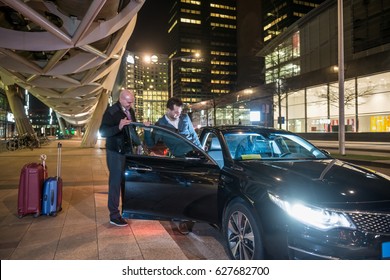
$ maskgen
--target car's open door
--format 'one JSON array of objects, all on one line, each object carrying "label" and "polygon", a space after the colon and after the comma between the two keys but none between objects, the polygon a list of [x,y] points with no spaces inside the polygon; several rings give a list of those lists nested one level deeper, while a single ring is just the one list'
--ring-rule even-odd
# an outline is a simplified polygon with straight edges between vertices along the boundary
[{"label": "car's open door", "polygon": [[123,198],[123,216],[127,218],[162,219],[168,220],[172,219],[202,221],[213,223],[217,223],[217,197],[220,168],[206,153],[181,136],[163,127],[138,125],[137,131],[144,144],[142,151],[127,155],[125,178],[125,186]]}]

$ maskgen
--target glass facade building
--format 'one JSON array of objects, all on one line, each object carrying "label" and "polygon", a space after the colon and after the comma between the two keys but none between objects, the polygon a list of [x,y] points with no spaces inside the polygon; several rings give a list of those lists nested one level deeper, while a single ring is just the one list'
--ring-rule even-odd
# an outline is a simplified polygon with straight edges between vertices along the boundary
[{"label": "glass facade building", "polygon": [[168,55],[158,54],[137,53],[126,51],[125,56],[126,60],[124,72],[125,71],[124,87],[134,90],[136,97],[136,102],[135,106],[137,119],[140,121],[149,121],[154,122],[165,113],[166,107],[166,102],[168,98]]},{"label": "glass facade building", "polygon": [[[337,132],[339,120],[339,103],[338,64],[337,1],[330,0],[288,29],[261,52],[266,62],[266,82],[274,85],[274,125],[296,132]],[[390,11],[390,3],[382,1],[345,0],[344,5],[344,61],[345,73],[344,94],[345,128],[346,132],[390,132],[390,71],[390,64],[383,61],[384,57],[389,57],[390,44],[390,26],[387,19]],[[280,117],[284,118],[284,122],[280,122]]]},{"label": "glass facade building", "polygon": [[303,17],[313,9],[319,6],[319,5],[326,0],[269,0],[265,1],[262,1],[263,9],[263,39],[265,43],[269,42],[287,29],[291,25],[298,20]]},{"label": "glass facade building", "polygon": [[[390,132],[390,92],[389,73],[380,73],[371,75],[345,80],[345,128],[347,132]],[[295,132],[338,132],[339,113],[338,83],[328,83],[323,85],[314,86],[288,93],[287,98],[282,100],[282,115],[287,117],[287,122],[282,126],[285,128]],[[274,103],[278,103],[275,97]],[[278,120],[274,119],[275,125]]]}]

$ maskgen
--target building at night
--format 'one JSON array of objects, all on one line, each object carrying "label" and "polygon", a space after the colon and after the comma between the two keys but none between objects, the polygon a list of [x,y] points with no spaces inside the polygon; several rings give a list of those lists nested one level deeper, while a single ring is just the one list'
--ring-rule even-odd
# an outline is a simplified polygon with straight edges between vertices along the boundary
[{"label": "building at night", "polygon": [[14,117],[9,107],[9,106],[6,94],[2,87],[0,85],[0,139],[6,139],[12,137],[16,128],[15,125]]},{"label": "building at night", "polygon": [[167,55],[161,54],[152,54],[126,51],[124,56],[125,60],[124,68],[123,66],[120,71],[124,71],[125,78],[123,82],[124,87],[131,89],[135,92],[136,98],[136,107],[135,105],[137,119],[141,121],[148,121],[154,122],[165,113],[166,107],[166,102],[168,98],[168,59]]},{"label": "building at night", "polygon": [[168,36],[170,44],[169,57],[170,66],[169,71],[171,82],[169,86],[171,95],[180,97],[186,103],[194,103],[210,99],[217,95],[225,95],[234,91],[236,87],[237,73],[237,12],[236,7],[237,1],[231,0],[204,1],[200,0],[175,0],[170,11],[168,27]]},{"label": "building at night", "polygon": [[[340,39],[338,33],[338,9],[336,0],[328,0],[319,7],[291,26],[262,50],[259,55],[265,57],[266,65],[266,83],[274,86],[274,125],[296,132],[337,132],[339,121],[339,107],[338,43]],[[389,61],[390,53],[390,26],[388,20],[390,13],[390,4],[385,1],[344,0],[343,16],[344,26],[343,47],[344,84],[344,91],[345,131],[350,132],[390,132],[390,85],[389,81],[390,65]],[[281,116],[284,122],[280,121]]]},{"label": "building at night", "polygon": [[[339,40],[338,29],[338,9],[336,0],[327,0],[291,25],[276,37],[263,46],[257,54],[265,60],[264,74],[266,79],[264,85],[248,90],[234,93],[229,97],[230,103],[223,102],[220,107],[214,108],[207,102],[194,105],[199,115],[203,112],[216,110],[217,124],[227,124],[244,116],[243,123],[252,123],[249,118],[251,110],[260,110],[261,124],[266,123],[272,116],[271,126],[283,128],[297,133],[316,134],[328,134],[336,137],[339,129],[339,101],[338,44]],[[385,1],[344,0],[343,10],[344,32],[343,40],[344,68],[344,104],[346,137],[367,137],[363,139],[368,141],[374,132],[378,141],[381,134],[390,132],[390,83],[390,28],[388,20],[390,13],[390,4]],[[260,100],[270,100],[271,108],[261,104],[254,106],[255,102]]]},{"label": "building at night", "polygon": [[310,0],[306,1],[290,0],[269,0],[265,1],[262,1],[263,19],[262,23],[263,27],[263,40],[265,45],[284,31],[296,21],[303,17],[313,9],[317,7],[326,0]]}]

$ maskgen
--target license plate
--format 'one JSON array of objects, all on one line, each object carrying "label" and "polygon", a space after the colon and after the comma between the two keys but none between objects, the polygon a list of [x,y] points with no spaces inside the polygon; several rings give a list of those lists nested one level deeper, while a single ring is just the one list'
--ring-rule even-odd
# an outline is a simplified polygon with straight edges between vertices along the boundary
[{"label": "license plate", "polygon": [[382,244],[382,258],[385,259],[389,259],[390,257],[390,242],[385,242],[383,243]]}]

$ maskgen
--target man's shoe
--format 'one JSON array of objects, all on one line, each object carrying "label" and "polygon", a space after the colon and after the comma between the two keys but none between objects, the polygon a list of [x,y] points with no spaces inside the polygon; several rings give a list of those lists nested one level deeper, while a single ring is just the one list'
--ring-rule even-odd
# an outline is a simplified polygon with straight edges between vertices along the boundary
[{"label": "man's shoe", "polygon": [[121,217],[120,217],[116,219],[110,219],[110,224],[117,226],[124,227],[124,226],[128,226],[128,223]]}]

